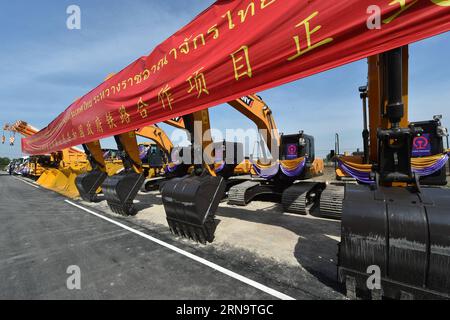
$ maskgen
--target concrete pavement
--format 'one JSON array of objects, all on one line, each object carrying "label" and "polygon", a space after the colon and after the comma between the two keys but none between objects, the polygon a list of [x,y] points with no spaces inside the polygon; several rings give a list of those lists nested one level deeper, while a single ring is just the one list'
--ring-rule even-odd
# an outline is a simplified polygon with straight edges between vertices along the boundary
[{"label": "concrete pavement", "polygon": [[[0,299],[226,299],[275,299],[275,296],[187,257],[65,202],[66,198],[45,189],[38,188],[29,181],[0,174]],[[237,247],[225,237],[219,238],[218,244],[204,246],[173,237],[165,226],[145,219],[150,213],[139,213],[137,217],[124,218],[110,213],[100,205],[89,207],[86,203],[74,202],[99,214],[178,248],[269,288],[297,299],[343,299],[335,280],[333,263],[322,263],[317,257],[323,258],[321,251],[330,256],[335,254],[335,241],[328,240],[328,249],[314,252],[316,238],[304,242],[305,236],[310,238],[315,228],[335,232],[335,224],[317,221],[300,221],[293,224],[289,217],[266,216],[264,232],[270,232],[272,222],[280,222],[276,229],[284,230],[283,224],[288,223],[293,230],[304,240],[296,245],[294,255],[284,262],[271,260],[256,250]],[[66,284],[68,276],[67,269],[71,264],[81,268],[81,290],[68,290]],[[244,221],[253,217],[249,214],[241,216],[243,223],[241,227],[246,234],[258,231],[260,221]],[[227,211],[220,209],[222,224],[227,219],[236,220],[231,209]],[[154,217],[158,217],[158,205],[153,205]],[[279,231],[273,235],[284,236]],[[247,230],[246,223],[253,227]],[[251,239],[259,238],[254,234]],[[148,200],[152,195],[145,195]]]},{"label": "concrete pavement", "polygon": [[[7,175],[1,174],[0,182],[0,299],[234,299],[269,299],[274,297],[207,267],[202,265],[107,222],[88,214],[64,202],[62,197],[46,190],[35,188]],[[70,265],[78,265],[81,270],[81,290],[68,290],[66,284],[67,279],[70,275],[65,272]]]}]

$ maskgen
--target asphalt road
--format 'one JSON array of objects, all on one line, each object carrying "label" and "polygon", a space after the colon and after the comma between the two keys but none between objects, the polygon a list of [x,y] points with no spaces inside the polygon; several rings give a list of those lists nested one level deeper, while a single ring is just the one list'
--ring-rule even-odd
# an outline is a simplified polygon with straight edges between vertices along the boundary
[{"label": "asphalt road", "polygon": [[[274,296],[191,259],[73,206],[65,202],[63,197],[49,191],[35,187],[15,178],[0,173],[0,299],[201,299],[273,299]],[[81,290],[71,290],[67,289],[68,266],[79,266],[81,273]]]}]

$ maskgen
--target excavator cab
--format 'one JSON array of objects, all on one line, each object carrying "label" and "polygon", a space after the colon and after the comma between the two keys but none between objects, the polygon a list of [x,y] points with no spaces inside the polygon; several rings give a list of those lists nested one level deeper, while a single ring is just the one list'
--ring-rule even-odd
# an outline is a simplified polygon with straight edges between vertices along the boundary
[{"label": "excavator cab", "polygon": [[305,169],[300,172],[297,176],[293,177],[296,180],[303,180],[311,178],[312,174],[310,169],[315,159],[315,152],[314,137],[306,134],[302,131],[297,134],[287,135],[281,135],[280,140],[280,160],[293,160],[301,158],[305,158]]},{"label": "excavator cab", "polygon": [[[161,193],[167,219],[171,232],[177,235],[202,243],[213,242],[216,226],[215,213],[222,198],[225,192],[226,186],[225,180],[222,176],[217,176],[214,170],[211,166],[214,162],[213,145],[209,129],[210,126],[208,110],[203,110],[183,117],[187,129],[190,134],[192,146],[190,149],[184,149],[185,152],[191,152],[191,159],[195,159],[195,167],[191,175],[179,178],[174,178],[164,183],[161,187]],[[195,137],[203,137],[201,145],[197,143]]]},{"label": "excavator cab", "polygon": [[89,162],[91,166],[91,171],[81,174],[76,177],[75,183],[81,198],[88,202],[92,202],[96,201],[98,191],[101,186],[107,177],[106,165],[105,160],[103,155],[104,153],[102,149],[99,141],[95,141],[90,143],[82,145],[87,157]]},{"label": "excavator cab", "polygon": [[[405,299],[450,298],[450,276],[448,271],[450,266],[450,189],[423,186],[420,174],[414,167],[413,155],[426,154],[441,150],[443,136],[438,128],[440,125],[439,121],[416,122],[405,126],[406,114],[405,100],[402,93],[405,81],[403,67],[405,62],[404,49],[400,48],[381,54],[379,66],[384,66],[385,96],[386,103],[383,109],[383,122],[376,131],[378,155],[377,161],[374,165],[375,185],[346,185],[343,205],[341,231],[341,241],[339,245],[338,266],[339,280],[346,285],[348,297],[354,298],[369,292],[376,298],[387,297],[397,299]],[[380,287],[370,291],[367,285],[369,276],[376,269],[380,270]],[[444,182],[438,173],[431,181],[440,184]]]},{"label": "excavator cab", "polygon": [[114,137],[118,147],[120,157],[123,163],[124,169],[122,172],[106,178],[102,186],[103,192],[110,208],[114,212],[121,215],[135,215],[137,211],[133,204],[133,201],[145,180],[145,176],[143,173],[142,163],[140,157],[135,132],[128,132]]}]

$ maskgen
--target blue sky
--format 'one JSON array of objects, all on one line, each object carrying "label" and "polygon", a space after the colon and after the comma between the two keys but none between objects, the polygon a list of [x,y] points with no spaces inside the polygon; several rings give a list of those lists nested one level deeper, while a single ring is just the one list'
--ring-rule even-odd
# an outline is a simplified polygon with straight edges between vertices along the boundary
[{"label": "blue sky", "polygon": [[[157,45],[178,30],[214,1],[208,0],[185,1],[177,0],[166,1],[146,0],[107,0],[35,1],[18,0],[2,4],[0,15],[0,38],[2,45],[0,52],[0,125],[22,119],[39,128],[44,127],[77,98],[83,95],[99,84],[107,74],[120,70],[138,57],[147,54]],[[362,146],[361,136],[362,118],[361,104],[357,91],[358,86],[365,84],[367,75],[366,61],[360,61],[346,66],[260,93],[272,109],[280,131],[286,133],[294,133],[301,130],[315,136],[317,153],[324,155],[334,146],[334,133],[339,133],[341,137],[341,149],[350,151]],[[436,114],[444,115],[444,124],[450,124],[450,82],[449,73],[450,33],[442,35],[411,45],[410,54],[410,117],[411,121],[429,119]],[[222,130],[228,128],[253,129],[253,124],[232,108],[225,106],[217,106],[210,111],[212,126]],[[66,25],[66,8],[72,4],[80,5],[82,13],[82,30],[67,30]],[[0,156],[17,157],[21,155],[19,142],[13,147],[0,144]],[[115,147],[109,138],[101,143],[106,147]],[[170,135],[171,127],[162,126]]]}]

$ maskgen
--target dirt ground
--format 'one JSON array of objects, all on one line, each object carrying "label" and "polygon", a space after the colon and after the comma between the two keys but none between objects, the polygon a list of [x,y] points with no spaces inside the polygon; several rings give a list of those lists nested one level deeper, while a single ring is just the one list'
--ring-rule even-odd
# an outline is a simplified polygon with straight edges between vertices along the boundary
[{"label": "dirt ground", "polygon": [[[287,283],[291,286],[296,287],[296,292],[305,292],[304,298],[333,299],[343,299],[342,291],[338,287],[336,269],[338,245],[340,241],[340,221],[307,216],[284,213],[281,205],[277,203],[260,201],[254,201],[245,207],[229,205],[223,200],[216,213],[217,225],[214,242],[206,246],[193,244],[188,240],[169,235],[181,244],[187,244],[194,247],[198,246],[199,251],[214,251],[216,255],[227,260],[235,260],[245,265],[257,265],[256,269],[264,269],[264,278],[273,273],[271,277],[282,283]],[[139,211],[137,215],[128,219],[134,223],[150,230],[169,232],[161,196],[157,190],[153,192],[140,192],[135,200],[135,206]],[[105,200],[97,203],[82,202],[83,206],[92,207],[115,217],[119,217],[110,211]],[[328,173],[319,179],[325,181],[335,174]]]},{"label": "dirt ground", "polygon": [[[320,241],[326,239],[326,243],[333,247],[332,255],[318,251],[317,259],[335,263],[335,248],[340,240],[340,222],[335,220],[284,213],[281,204],[261,201],[253,201],[245,207],[230,205],[224,200],[220,205],[216,214],[218,222],[214,244],[222,246],[231,246],[236,248],[249,250],[261,256],[292,265],[298,265],[298,260],[295,256],[296,247],[302,247],[302,242],[311,241]],[[168,228],[165,211],[162,203],[161,194],[157,191],[151,192],[140,192],[135,200],[135,205],[139,212],[134,218],[139,221],[160,225]],[[317,181],[334,181],[334,168],[327,168],[323,176],[313,179]],[[112,214],[105,200],[97,203],[83,203]]]}]

